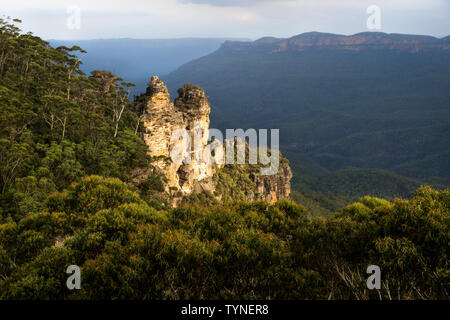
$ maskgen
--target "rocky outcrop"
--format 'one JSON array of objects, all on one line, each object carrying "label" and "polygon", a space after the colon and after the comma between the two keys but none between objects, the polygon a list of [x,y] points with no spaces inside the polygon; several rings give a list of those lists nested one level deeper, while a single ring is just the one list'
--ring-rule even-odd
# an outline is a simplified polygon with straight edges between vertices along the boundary
[{"label": "rocky outcrop", "polygon": [[287,162],[281,162],[279,170],[275,175],[269,175],[251,174],[250,179],[254,182],[256,186],[255,190],[256,194],[249,194],[247,198],[250,202],[251,201],[262,199],[272,204],[282,198],[288,198],[291,192],[290,181],[293,176],[290,166]]},{"label": "rocky outcrop", "polygon": [[152,77],[146,92],[142,122],[144,129],[141,136],[149,149],[149,154],[153,159],[152,164],[160,170],[167,179],[167,191],[172,190],[180,191],[184,194],[192,193],[196,184],[207,178],[211,177],[214,173],[214,166],[196,161],[194,157],[190,164],[176,163],[171,160],[171,153],[178,141],[172,141],[172,133],[179,129],[187,129],[193,138],[195,129],[201,134],[200,140],[203,147],[207,145],[209,133],[209,119],[210,107],[202,89],[197,86],[187,85],[179,89],[179,97],[172,103],[170,96],[165,85],[157,76]]},{"label": "rocky outcrop", "polygon": [[[219,182],[215,176],[224,166],[223,164],[210,164],[201,159],[200,161],[193,155],[196,142],[200,144],[200,150],[204,149],[209,143],[210,107],[204,91],[198,86],[187,84],[178,90],[178,96],[172,103],[167,87],[158,77],[153,75],[139,108],[142,112],[141,121],[142,125],[141,136],[148,148],[148,153],[152,160],[152,167],[157,169],[165,178],[165,192],[172,194],[173,204],[177,205],[183,197],[196,193],[208,192],[219,199],[223,197],[216,193],[216,188]],[[292,173],[287,161],[281,161],[278,173],[273,175],[263,176],[254,170],[248,170],[244,178],[252,182],[250,190],[246,189],[246,200],[251,201],[262,199],[272,203],[282,198],[288,198],[290,194],[290,181]],[[191,138],[191,147],[185,155],[191,159],[190,163],[181,163],[172,161],[171,155],[175,148],[180,148],[180,141],[173,138],[173,132],[181,129],[186,130]],[[145,170],[136,171],[136,181],[144,181],[147,174]],[[234,164],[233,166],[249,166]],[[237,175],[232,179],[238,179]],[[182,144],[183,149],[187,146]]]}]

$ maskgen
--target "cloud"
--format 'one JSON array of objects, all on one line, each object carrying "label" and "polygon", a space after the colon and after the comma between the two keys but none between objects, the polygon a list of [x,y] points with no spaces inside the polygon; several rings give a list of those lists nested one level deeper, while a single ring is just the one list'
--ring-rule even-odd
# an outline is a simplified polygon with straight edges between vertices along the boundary
[{"label": "cloud", "polygon": [[200,4],[207,4],[213,6],[219,6],[223,7],[228,6],[251,6],[269,2],[276,2],[276,0],[176,0],[181,3]]},{"label": "cloud", "polygon": [[[448,14],[450,7],[450,0],[269,0],[91,0],[17,0],[4,2],[0,7],[0,16],[3,14],[23,19],[22,29],[48,39],[80,39],[128,37],[143,38],[214,37],[259,38],[265,36],[288,37],[304,32],[315,31],[348,34],[366,31],[367,7],[372,4],[380,5],[381,11],[382,31],[390,33],[409,33],[434,35],[440,37],[447,36],[450,25]],[[71,30],[67,28],[67,7],[75,4],[81,8],[81,29]]]}]

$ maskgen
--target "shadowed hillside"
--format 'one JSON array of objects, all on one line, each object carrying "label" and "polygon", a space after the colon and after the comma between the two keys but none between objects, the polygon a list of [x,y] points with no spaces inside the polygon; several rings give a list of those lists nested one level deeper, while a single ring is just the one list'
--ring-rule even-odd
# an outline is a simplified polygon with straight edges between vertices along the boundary
[{"label": "shadowed hillside", "polygon": [[[374,33],[362,33],[351,36],[345,36],[313,32],[299,35],[289,39],[263,38],[253,42],[226,41],[216,52],[186,64],[166,77],[166,82],[174,88],[188,78],[194,83],[201,85],[209,95],[212,108],[212,125],[221,128],[236,127],[251,128],[280,128],[282,150],[303,155],[319,166],[329,170],[340,170],[350,166],[360,168],[378,168],[416,179],[447,184],[450,177],[450,125],[450,51],[449,38],[439,39],[427,36]],[[291,158],[291,162],[294,168],[297,162]]]}]

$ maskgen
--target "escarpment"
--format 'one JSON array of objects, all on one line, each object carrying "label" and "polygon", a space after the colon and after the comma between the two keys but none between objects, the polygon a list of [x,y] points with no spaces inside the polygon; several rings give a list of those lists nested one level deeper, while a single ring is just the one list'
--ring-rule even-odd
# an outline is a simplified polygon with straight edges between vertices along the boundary
[{"label": "escarpment", "polygon": [[344,35],[332,34],[316,32],[308,32],[285,39],[281,38],[267,37],[262,38],[255,41],[225,41],[220,50],[236,53],[261,52],[271,53],[280,52],[301,52],[309,50],[328,50],[351,51],[355,52],[360,51],[364,51],[385,50],[389,51],[415,53],[434,51],[450,51],[450,46],[449,37],[440,39],[429,36],[394,34],[388,34],[380,32],[364,32],[348,36]]},{"label": "escarpment", "polygon": [[[140,96],[141,124],[140,135],[147,146],[152,165],[164,179],[164,191],[170,195],[173,205],[179,204],[183,198],[193,194],[207,193],[216,199],[229,199],[232,194],[236,195],[230,199],[254,201],[262,199],[272,203],[282,198],[288,198],[290,194],[290,180],[293,175],[286,159],[281,158],[278,170],[274,175],[263,175],[257,170],[258,166],[246,164],[224,164],[224,157],[225,151],[221,145],[221,161],[206,161],[203,156],[204,150],[212,145],[209,138],[210,114],[210,106],[204,91],[199,87],[188,83],[178,90],[178,96],[175,100],[171,101],[169,92],[163,81],[156,76],[153,76],[144,95]],[[149,175],[151,170],[138,170],[135,177],[135,181],[144,181]],[[179,160],[189,159],[189,161],[174,161],[174,154],[179,156]]]}]

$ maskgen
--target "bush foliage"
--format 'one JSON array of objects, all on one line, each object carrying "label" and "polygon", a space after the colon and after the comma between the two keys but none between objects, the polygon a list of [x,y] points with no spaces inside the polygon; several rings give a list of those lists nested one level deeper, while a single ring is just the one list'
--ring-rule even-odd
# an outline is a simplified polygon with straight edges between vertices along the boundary
[{"label": "bush foliage", "polygon": [[[7,217],[0,225],[0,253],[1,269],[0,294],[2,299],[328,299],[448,299],[448,256],[450,191],[435,191],[428,187],[421,188],[411,200],[396,200],[392,203],[381,199],[365,197],[341,210],[332,218],[308,218],[304,208],[288,200],[281,200],[273,205],[262,202],[232,202],[211,207],[199,204],[166,210],[156,210],[148,205],[133,188],[117,179],[93,176],[84,178],[64,191],[51,194],[42,212],[31,214],[17,221]],[[382,273],[382,289],[371,291],[365,287],[366,268],[373,264],[380,266]],[[65,287],[66,269],[71,264],[81,266],[82,284],[80,290],[70,291]]]}]

